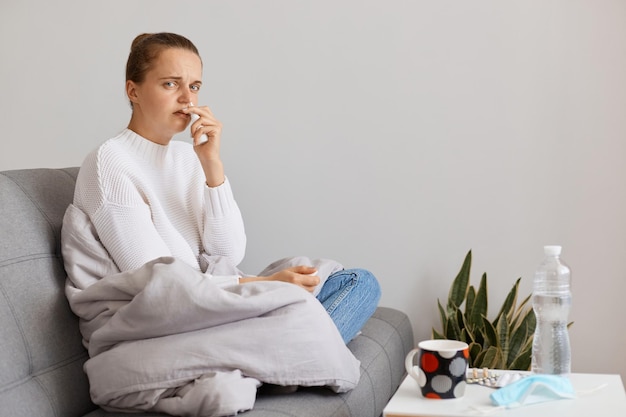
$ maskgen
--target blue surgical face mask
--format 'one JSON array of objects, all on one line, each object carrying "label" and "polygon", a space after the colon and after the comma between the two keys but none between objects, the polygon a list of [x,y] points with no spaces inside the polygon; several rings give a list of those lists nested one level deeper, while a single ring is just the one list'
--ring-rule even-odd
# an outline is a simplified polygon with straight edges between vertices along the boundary
[{"label": "blue surgical face mask", "polygon": [[553,375],[538,375],[530,375],[503,387],[492,393],[490,397],[494,405],[508,408],[512,408],[551,400],[576,398],[576,393],[569,379],[565,376]]}]

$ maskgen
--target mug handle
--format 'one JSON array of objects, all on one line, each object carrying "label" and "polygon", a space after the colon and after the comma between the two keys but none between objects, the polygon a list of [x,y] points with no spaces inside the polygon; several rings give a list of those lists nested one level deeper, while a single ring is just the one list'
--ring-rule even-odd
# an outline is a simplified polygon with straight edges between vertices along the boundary
[{"label": "mug handle", "polygon": [[417,372],[415,371],[415,367],[413,363],[414,356],[419,352],[419,348],[413,348],[407,355],[405,359],[405,368],[407,372],[411,377],[417,381],[419,381],[419,377]]}]

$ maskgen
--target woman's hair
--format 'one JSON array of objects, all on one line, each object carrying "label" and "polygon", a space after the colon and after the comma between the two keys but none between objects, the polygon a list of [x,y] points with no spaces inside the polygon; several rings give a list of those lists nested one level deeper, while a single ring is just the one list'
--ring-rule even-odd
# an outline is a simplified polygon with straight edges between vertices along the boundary
[{"label": "woman's hair", "polygon": [[151,68],[154,61],[159,55],[161,51],[170,48],[180,48],[194,53],[200,58],[198,51],[194,44],[186,38],[180,35],[172,33],[161,32],[152,34],[146,33],[138,35],[132,42],[131,48],[126,67],[126,80],[141,83],[144,79],[146,74]]}]

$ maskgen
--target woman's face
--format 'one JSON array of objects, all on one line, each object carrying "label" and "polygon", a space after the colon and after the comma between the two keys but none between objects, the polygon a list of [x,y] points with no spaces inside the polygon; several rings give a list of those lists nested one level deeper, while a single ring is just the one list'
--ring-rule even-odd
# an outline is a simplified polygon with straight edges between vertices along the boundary
[{"label": "woman's face", "polygon": [[172,137],[186,128],[190,121],[190,116],[180,111],[184,108],[188,107],[190,102],[197,106],[197,96],[201,86],[202,65],[199,57],[193,52],[178,48],[169,48],[161,51],[150,70],[146,74],[143,82],[138,84],[128,80],[126,84],[127,95],[133,104],[133,114],[129,124],[129,128],[144,137],[154,142],[165,145],[169,143]]}]

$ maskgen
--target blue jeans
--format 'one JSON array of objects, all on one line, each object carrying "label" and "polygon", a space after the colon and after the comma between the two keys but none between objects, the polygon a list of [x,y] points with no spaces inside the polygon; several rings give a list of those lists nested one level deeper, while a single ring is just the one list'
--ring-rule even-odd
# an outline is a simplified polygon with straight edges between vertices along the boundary
[{"label": "blue jeans", "polygon": [[381,294],[379,283],[372,273],[363,269],[347,269],[335,273],[329,276],[322,287],[317,297],[324,307],[337,327],[345,343],[347,343],[355,337],[374,312],[378,304]]}]

